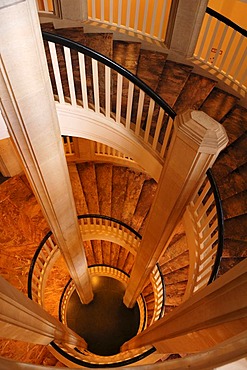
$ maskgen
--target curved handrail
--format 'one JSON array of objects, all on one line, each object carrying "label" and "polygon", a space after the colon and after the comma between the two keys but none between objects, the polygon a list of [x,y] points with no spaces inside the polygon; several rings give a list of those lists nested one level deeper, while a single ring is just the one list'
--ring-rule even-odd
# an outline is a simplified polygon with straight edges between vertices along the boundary
[{"label": "curved handrail", "polygon": [[214,281],[216,279],[220,264],[223,251],[224,243],[224,217],[221,199],[219,191],[211,169],[207,169],[207,176],[211,186],[214,196],[215,204],[217,212],[218,226],[218,245],[214,264],[212,268],[212,272],[208,282],[208,285]]},{"label": "curved handrail", "polygon": [[39,245],[35,253],[31,262],[31,263],[28,275],[28,297],[31,299],[33,299],[32,294],[32,278],[34,271],[35,264],[37,260],[41,250],[46,242],[52,234],[52,233],[53,232],[49,231],[42,240]]},{"label": "curved handrail", "polygon": [[74,50],[92,58],[105,65],[109,67],[117,72],[137,86],[142,90],[150,97],[173,119],[176,117],[176,113],[167,103],[146,84],[133,74],[129,71],[117,63],[113,61],[107,57],[97,52],[92,49],[85,46],[74,41],[72,41],[64,37],[54,34],[48,32],[42,31],[43,38],[44,40],[59,44]]},{"label": "curved handrail", "polygon": [[247,30],[241,27],[237,24],[232,21],[223,15],[221,14],[209,7],[206,8],[206,13],[207,13],[215,18],[216,18],[227,25],[243,35],[243,36],[247,37]]},{"label": "curved handrail", "polygon": [[142,238],[142,236],[135,230],[132,227],[120,220],[117,220],[117,219],[110,216],[103,215],[97,214],[83,214],[85,215],[80,215],[79,214],[78,219],[93,218],[95,218],[107,220],[117,223],[127,229],[141,240]]},{"label": "curved handrail", "polygon": [[223,249],[224,233],[224,226],[223,215],[219,193],[210,169],[206,173],[207,177],[202,186],[199,186],[185,212],[183,218],[183,222],[188,244],[190,247],[189,252],[190,264],[188,281],[184,297],[184,300],[188,299],[191,294],[209,284],[216,279],[220,264]]}]

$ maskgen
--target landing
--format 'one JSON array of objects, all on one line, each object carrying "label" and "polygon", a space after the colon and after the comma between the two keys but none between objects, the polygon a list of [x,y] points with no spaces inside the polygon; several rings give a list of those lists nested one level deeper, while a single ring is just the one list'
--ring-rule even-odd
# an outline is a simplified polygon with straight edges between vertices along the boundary
[{"label": "landing", "polygon": [[126,341],[136,335],[139,325],[139,309],[137,303],[133,309],[129,309],[122,303],[124,292],[124,285],[119,281],[109,277],[97,276],[91,278],[94,294],[94,299],[89,305],[82,305],[75,290],[71,297],[67,309],[67,323],[69,327],[85,339],[88,344],[88,350],[95,354],[105,356],[113,355],[119,353],[121,345]]}]

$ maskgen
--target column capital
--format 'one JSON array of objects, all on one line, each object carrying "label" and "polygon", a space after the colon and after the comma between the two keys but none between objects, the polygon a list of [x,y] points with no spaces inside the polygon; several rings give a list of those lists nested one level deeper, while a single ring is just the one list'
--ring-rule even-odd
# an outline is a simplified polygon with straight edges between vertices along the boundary
[{"label": "column capital", "polygon": [[228,141],[227,135],[224,127],[211,117],[202,111],[189,110],[184,113],[179,115],[175,119],[175,128],[178,132],[177,134],[182,140],[184,134],[184,140],[188,141],[188,137],[197,147],[199,152],[203,153],[212,154],[214,155],[219,153],[226,145]]}]

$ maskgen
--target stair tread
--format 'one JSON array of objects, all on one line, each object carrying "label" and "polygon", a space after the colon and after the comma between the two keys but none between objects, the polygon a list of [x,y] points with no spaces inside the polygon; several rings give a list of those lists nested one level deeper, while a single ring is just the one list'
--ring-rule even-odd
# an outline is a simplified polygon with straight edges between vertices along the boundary
[{"label": "stair tread", "polygon": [[102,253],[103,257],[103,263],[107,265],[111,265],[111,242],[105,240],[101,240]]},{"label": "stair tread", "polygon": [[208,78],[200,76],[194,73],[191,73],[187,81],[176,102],[174,106],[174,109],[177,114],[181,114],[182,113],[189,109],[197,110],[202,104],[209,95],[214,87],[216,82]]},{"label": "stair tread", "polygon": [[127,186],[127,182],[128,178],[126,169],[127,168],[123,167],[114,166],[113,171],[112,194],[111,215],[115,218],[119,220],[122,220],[122,213],[124,205]]},{"label": "stair tread", "polygon": [[91,241],[83,241],[83,242],[85,253],[87,260],[89,266],[94,265],[96,263],[94,253],[93,247]]},{"label": "stair tread", "polygon": [[192,67],[186,65],[180,64],[170,61],[166,61],[163,70],[158,86],[156,90],[157,94],[161,96],[161,98],[165,100],[171,107],[173,107],[187,80],[191,72]]},{"label": "stair tread", "polygon": [[207,98],[203,103],[200,109],[209,115],[214,119],[219,122],[226,116],[237,103],[239,99],[236,97],[216,87],[215,87]]},{"label": "stair tread", "polygon": [[99,213],[103,215],[110,216],[111,216],[111,207],[112,185],[112,175],[113,169],[111,164],[95,164],[95,168],[97,187],[98,198],[99,208]]},{"label": "stair tread", "polygon": [[143,185],[142,189],[137,206],[134,213],[133,218],[131,221],[131,225],[129,225],[137,231],[140,231],[141,227],[142,227],[144,222],[145,222],[145,218],[149,211],[156,191],[157,185],[155,181],[156,180],[151,179],[150,180],[146,180]]},{"label": "stair tread", "polygon": [[129,170],[128,169],[128,174],[126,191],[126,195],[124,204],[123,208],[122,217],[123,222],[130,224],[136,209],[142,189],[144,182],[144,181],[148,179],[147,175],[142,173]]},{"label": "stair tread", "polygon": [[162,73],[165,61],[166,61],[167,55],[163,53],[146,50],[141,49],[138,64],[137,73],[137,77],[147,84],[151,89],[156,90],[157,87],[159,82],[160,77]]},{"label": "stair tread", "polygon": [[225,118],[222,123],[224,127],[226,130],[229,140],[228,146],[232,143],[242,135],[247,129],[247,109],[244,109],[246,108],[240,106],[236,106]]},{"label": "stair tread", "polygon": [[71,162],[68,166],[69,174],[70,178],[75,202],[77,213],[79,215],[88,213],[88,209],[85,198],[81,183],[76,164],[72,163]]},{"label": "stair tread", "polygon": [[223,258],[240,257],[247,257],[247,241],[238,240],[234,240],[226,238],[224,239]]},{"label": "stair tread", "polygon": [[224,237],[227,238],[234,240],[234,239],[247,241],[247,214],[243,214],[245,215],[236,216],[236,217],[225,220],[225,232]]},{"label": "stair tread", "polygon": [[176,270],[178,270],[189,265],[189,251],[187,250],[183,252],[183,253],[161,265],[160,267],[163,275],[170,274],[168,273],[174,272],[175,274]]},{"label": "stair tread", "polygon": [[160,258],[159,263],[161,265],[163,265],[167,263],[182,254],[186,251],[188,250],[187,241],[185,233],[181,234],[176,234],[177,241],[175,238],[175,236],[174,236],[172,241],[167,248],[164,253],[162,257]]},{"label": "stair tread", "polygon": [[136,42],[114,41],[113,42],[113,60],[117,63],[124,67],[134,74],[136,74],[137,70],[138,60],[140,51],[141,43]]},{"label": "stair tread", "polygon": [[222,201],[223,211],[224,215],[224,219],[227,219],[231,218],[247,213],[247,190],[240,192]]},{"label": "stair tread", "polygon": [[220,191],[221,199],[223,200],[232,196],[242,191],[246,190],[247,178],[247,163],[245,163],[245,164],[239,167],[230,173],[227,180],[221,184],[218,185],[219,191]]},{"label": "stair tread", "polygon": [[222,275],[231,269],[243,260],[245,258],[239,257],[235,258],[222,258],[218,275],[220,276]]},{"label": "stair tread", "polygon": [[180,269],[179,269],[174,272],[171,272],[164,275],[164,277],[165,285],[174,284],[175,284],[182,281],[187,281],[188,279],[188,267],[184,267]]},{"label": "stair tread", "polygon": [[92,162],[88,162],[86,163],[81,163],[77,165],[78,172],[79,174],[82,187],[85,197],[86,203],[88,208],[88,212],[94,214],[98,214],[99,212],[98,194],[97,189],[97,181],[96,177],[94,164]]},{"label": "stair tread", "polygon": [[225,178],[234,170],[239,167],[243,165],[247,162],[247,153],[246,149],[247,145],[247,132],[242,135],[225,149],[220,154],[217,159],[212,168],[213,174],[215,177],[217,183],[221,183],[226,180]]}]

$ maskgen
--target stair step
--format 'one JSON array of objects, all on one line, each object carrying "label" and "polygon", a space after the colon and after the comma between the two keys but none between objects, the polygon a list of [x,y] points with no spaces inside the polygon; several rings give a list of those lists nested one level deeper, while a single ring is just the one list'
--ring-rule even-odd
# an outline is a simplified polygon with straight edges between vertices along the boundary
[{"label": "stair step", "polygon": [[166,54],[158,52],[156,52],[148,50],[140,50],[140,54],[138,63],[137,76],[140,79],[148,85],[149,87],[155,91],[158,85],[160,77],[161,77],[163,69],[167,56]]},{"label": "stair step", "polygon": [[246,190],[247,178],[247,163],[239,167],[230,173],[226,182],[224,182],[218,186],[220,193],[222,201],[223,200],[245,190]]},{"label": "stair step", "polygon": [[111,264],[113,267],[117,267],[118,265],[118,260],[121,247],[117,244],[115,243],[111,243]]},{"label": "stair step", "polygon": [[225,118],[222,123],[224,127],[226,130],[229,140],[228,146],[232,143],[242,135],[247,129],[247,109],[244,109],[246,108],[240,106],[236,106]]},{"label": "stair step", "polygon": [[112,185],[112,196],[111,213],[112,217],[113,217],[119,220],[122,220],[122,214],[124,206],[125,200],[125,196],[127,187],[127,183],[128,179],[127,172],[125,167],[121,167],[115,166],[113,167],[112,180],[113,178]]},{"label": "stair step", "polygon": [[91,241],[84,241],[83,243],[85,251],[86,259],[87,257],[87,262],[89,266],[96,264],[95,256],[94,255],[94,251]]},{"label": "stair step", "polygon": [[53,33],[62,36],[71,40],[79,43],[84,44],[85,36],[83,27],[73,27],[69,28],[59,29],[54,29]]},{"label": "stair step", "polygon": [[97,187],[98,198],[99,208],[99,213],[102,215],[111,216],[111,207],[112,185],[112,180],[113,166],[110,164],[95,164],[95,168]]},{"label": "stair step", "polygon": [[98,214],[99,212],[98,192],[97,191],[97,181],[95,171],[95,167],[93,163],[89,162],[87,163],[81,163],[77,165],[77,167],[82,187],[84,193],[87,206],[88,210],[88,212],[94,214]]},{"label": "stair step", "polygon": [[223,258],[240,257],[247,257],[247,241],[237,240],[233,240],[226,238],[228,239],[224,239],[224,245],[223,254]]},{"label": "stair step", "polygon": [[222,258],[219,271],[219,276],[223,275],[225,273],[231,269],[243,260],[244,258],[239,257],[237,258]]},{"label": "stair step", "polygon": [[170,273],[164,275],[165,287],[166,285],[175,284],[179,282],[186,281],[188,280],[188,267],[182,267],[184,268],[179,269],[174,272],[170,272]]},{"label": "stair step", "polygon": [[72,163],[69,163],[68,166],[69,174],[70,178],[75,202],[77,213],[79,215],[88,213],[88,208],[86,202],[86,201],[82,187],[76,164]]},{"label": "stair step", "polygon": [[139,197],[138,203],[130,225],[133,228],[137,231],[141,233],[144,227],[145,223],[145,219],[149,211],[153,201],[157,186],[157,183],[152,179],[148,180],[146,180],[143,185],[141,193]]},{"label": "stair step", "polygon": [[185,85],[174,106],[174,109],[177,114],[180,114],[184,112],[189,109],[193,109],[196,110],[200,108],[200,107],[209,95],[214,87],[216,82],[208,78],[200,76],[194,73],[191,73]]},{"label": "stair step", "polygon": [[246,233],[247,227],[247,214],[245,214],[226,220],[225,221],[225,237],[226,239],[239,240],[247,241],[247,231]]},{"label": "stair step", "polygon": [[247,135],[246,133],[242,135],[225,149],[226,150],[222,151],[214,164],[212,168],[215,179],[217,183],[221,183],[227,181],[226,178],[230,173],[247,162]]},{"label": "stair step", "polygon": [[189,265],[189,251],[187,250],[175,258],[160,266],[161,270],[163,275],[170,274],[168,273],[174,272],[174,273],[178,270]]},{"label": "stair step", "polygon": [[[122,66],[135,75],[136,75],[141,44],[137,43],[121,41],[113,41],[113,60]],[[122,117],[126,117],[126,113],[128,96],[129,82],[124,77],[122,87],[121,114]],[[116,113],[116,107],[117,85],[117,80],[116,73],[113,73],[112,76],[112,110]]]},{"label": "stair step", "polygon": [[161,98],[165,100],[171,107],[173,107],[184,86],[187,81],[192,69],[192,67],[186,65],[180,64],[170,61],[166,61],[163,70],[158,86],[156,90],[157,94],[161,96]]},{"label": "stair step", "polygon": [[171,284],[166,286],[166,295],[170,295],[168,296],[175,295],[184,295],[185,289],[186,291],[187,283],[186,281],[182,281],[175,284]]},{"label": "stair step", "polygon": [[227,219],[242,215],[243,214],[247,213],[247,190],[244,191],[239,193],[222,201],[223,211],[224,215],[224,219]]},{"label": "stair step", "polygon": [[134,255],[133,254],[129,252],[125,261],[125,263],[123,269],[124,271],[130,275],[131,271],[132,270],[135,259]]},{"label": "stair step", "polygon": [[124,266],[126,262],[127,256],[128,258],[129,251],[126,249],[122,247],[120,247],[119,255],[118,260],[117,267],[122,270],[124,270]]},{"label": "stair step", "polygon": [[39,26],[41,26],[41,30],[47,32],[54,33],[54,26],[52,22],[46,22],[48,23],[43,23]]},{"label": "stair step", "polygon": [[160,258],[159,262],[161,266],[167,263],[171,260],[178,257],[178,256],[183,254],[184,252],[188,250],[187,241],[185,234],[184,233],[182,234],[175,234],[167,249],[165,250],[164,255]]},{"label": "stair step", "polygon": [[209,115],[217,121],[220,122],[232,108],[236,105],[239,99],[235,96],[231,95],[226,92],[215,87],[199,109],[203,111]]},{"label": "stair step", "polygon": [[143,186],[144,182],[150,178],[147,175],[142,173],[129,170],[128,169],[128,174],[126,192],[125,202],[124,203],[122,215],[122,219],[126,224],[130,224],[136,209]]},{"label": "stair step", "polygon": [[135,42],[117,41],[113,41],[113,60],[117,63],[124,67],[134,74],[136,74],[137,70],[139,56],[141,45],[141,43]]},{"label": "stair step", "polygon": [[107,265],[111,265],[111,242],[104,240],[102,240],[101,243],[103,258],[103,263]]}]

